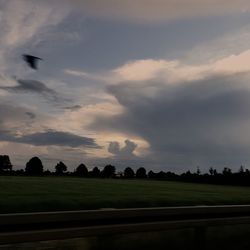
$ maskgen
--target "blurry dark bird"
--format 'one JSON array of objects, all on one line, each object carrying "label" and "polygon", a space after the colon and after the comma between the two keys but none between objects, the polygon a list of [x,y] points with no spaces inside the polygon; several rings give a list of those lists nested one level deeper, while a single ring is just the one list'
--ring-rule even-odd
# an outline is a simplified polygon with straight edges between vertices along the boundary
[{"label": "blurry dark bird", "polygon": [[32,69],[37,70],[38,68],[38,60],[42,60],[43,59],[35,56],[24,54],[23,57],[23,59]]}]

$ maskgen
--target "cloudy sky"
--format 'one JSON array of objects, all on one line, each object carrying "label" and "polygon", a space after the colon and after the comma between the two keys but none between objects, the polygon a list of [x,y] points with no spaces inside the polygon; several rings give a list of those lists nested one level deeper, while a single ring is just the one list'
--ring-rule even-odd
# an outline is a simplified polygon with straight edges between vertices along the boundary
[{"label": "cloudy sky", "polygon": [[[82,161],[90,167],[113,163],[121,170],[126,166],[139,167],[143,166],[149,169],[181,172],[195,169],[198,165],[202,171],[206,171],[211,165],[219,169],[227,167],[237,170],[241,164],[250,168],[250,2],[246,0],[106,0],[0,0],[0,153],[10,155],[14,168],[22,168],[32,156],[40,156],[46,168],[52,169],[58,160],[63,160],[72,171]],[[38,71],[30,69],[22,59],[22,54],[30,54],[43,58]]]}]

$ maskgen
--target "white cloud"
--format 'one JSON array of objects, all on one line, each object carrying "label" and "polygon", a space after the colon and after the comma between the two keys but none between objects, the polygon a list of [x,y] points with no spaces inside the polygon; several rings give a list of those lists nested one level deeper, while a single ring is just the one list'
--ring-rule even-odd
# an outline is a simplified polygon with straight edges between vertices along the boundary
[{"label": "white cloud", "polygon": [[117,81],[135,81],[142,82],[148,80],[156,78],[154,77],[168,79],[168,82],[175,82],[188,79],[192,80],[198,78],[203,74],[209,69],[209,65],[199,66],[191,66],[182,64],[181,62],[176,60],[174,61],[170,61],[159,59],[161,60],[146,59],[148,60],[138,60],[132,61],[113,70],[114,79]]},{"label": "white cloud", "polygon": [[45,4],[41,2],[25,0],[13,0],[11,1],[7,1],[4,7],[2,16],[1,29],[4,34],[2,38],[3,43],[7,46],[19,46],[29,41],[37,35],[42,29],[54,26],[61,22],[64,17],[68,14],[68,10],[61,5],[59,9],[58,6],[54,1],[50,4]]},{"label": "white cloud", "polygon": [[129,81],[135,81],[139,83],[157,78],[158,79],[165,79],[165,84],[169,84],[176,83],[185,81],[191,81],[201,79],[212,74],[226,73],[228,74],[233,73],[237,73],[250,71],[250,49],[239,54],[233,54],[213,62],[205,64],[190,65],[181,61],[175,60],[174,61],[162,60],[163,59],[157,60],[150,59],[144,60],[137,60],[129,62],[113,70],[112,71],[114,79],[118,82]]}]

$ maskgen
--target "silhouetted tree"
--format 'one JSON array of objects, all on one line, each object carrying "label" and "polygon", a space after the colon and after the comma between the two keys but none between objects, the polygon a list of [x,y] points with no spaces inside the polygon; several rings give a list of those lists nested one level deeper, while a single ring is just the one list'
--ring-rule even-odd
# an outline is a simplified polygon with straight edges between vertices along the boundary
[{"label": "silhouetted tree", "polygon": [[56,174],[61,175],[67,171],[67,167],[64,163],[60,161],[61,162],[57,163],[56,167],[55,165],[55,170]]},{"label": "silhouetted tree", "polygon": [[210,166],[209,171],[210,175],[213,175],[213,168],[211,167]]},{"label": "silhouetted tree", "polygon": [[43,165],[41,160],[37,157],[34,157],[30,159],[26,164],[25,172],[29,175],[42,175],[43,173]]},{"label": "silhouetted tree", "polygon": [[88,170],[85,164],[84,165],[83,163],[79,165],[76,169],[75,174],[78,176],[87,177],[88,175]]},{"label": "silhouetted tree", "polygon": [[48,176],[52,175],[51,171],[47,169],[47,171],[46,169],[43,173],[43,175]]},{"label": "silhouetted tree", "polygon": [[167,177],[167,173],[166,173],[162,171],[160,171],[160,172],[156,174],[156,177],[159,179],[163,179]]},{"label": "silhouetted tree", "polygon": [[0,172],[7,171],[11,171],[12,169],[12,165],[10,159],[8,155],[0,155]]},{"label": "silhouetted tree", "polygon": [[101,172],[98,167],[94,167],[92,171],[89,172],[89,174],[90,176],[95,178],[100,177],[100,172]]},{"label": "silhouetted tree", "polygon": [[151,169],[148,173],[148,178],[156,178],[156,173],[154,173]]},{"label": "silhouetted tree", "polygon": [[20,170],[15,170],[14,173],[14,175],[20,176],[24,176],[25,175],[25,171],[22,169],[18,169]]},{"label": "silhouetted tree", "polygon": [[222,172],[222,173],[224,176],[228,176],[232,174],[232,172],[230,168],[225,167]]},{"label": "silhouetted tree", "polygon": [[241,165],[239,169],[239,173],[241,174],[244,173],[244,167]]},{"label": "silhouetted tree", "polygon": [[169,172],[165,173],[165,177],[167,178],[171,178],[176,179],[176,178],[178,175],[172,172],[168,171]]},{"label": "silhouetted tree", "polygon": [[124,177],[127,178],[133,178],[135,175],[134,170],[132,168],[128,167],[126,169],[125,167],[124,173]]},{"label": "silhouetted tree", "polygon": [[106,165],[102,171],[101,174],[102,177],[106,178],[110,178],[115,176],[115,174],[116,168],[112,165],[108,164],[110,165]]},{"label": "silhouetted tree", "polygon": [[115,173],[115,177],[122,178],[124,177],[124,172],[123,171],[119,171]]},{"label": "silhouetted tree", "polygon": [[211,167],[210,166],[209,171],[210,175],[212,176],[217,175],[217,170]]},{"label": "silhouetted tree", "polygon": [[137,168],[136,174],[136,178],[146,178],[147,177],[145,168],[141,167],[138,169]]},{"label": "silhouetted tree", "polygon": [[196,174],[198,175],[202,174],[201,173],[199,166],[197,166],[197,169]]}]

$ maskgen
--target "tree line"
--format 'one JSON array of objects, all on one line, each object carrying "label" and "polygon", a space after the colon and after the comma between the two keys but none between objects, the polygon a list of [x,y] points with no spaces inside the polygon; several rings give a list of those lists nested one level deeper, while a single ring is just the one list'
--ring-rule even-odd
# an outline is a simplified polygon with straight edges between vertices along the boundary
[{"label": "tree line", "polygon": [[26,164],[24,169],[13,170],[13,166],[8,155],[0,155],[0,174],[5,175],[16,175],[39,176],[47,176],[51,175],[68,176],[91,177],[115,178],[123,176],[129,178],[137,177],[138,178],[146,178],[147,176],[145,168],[140,168],[135,172],[132,168],[128,167],[125,169],[123,173],[117,173],[116,167],[110,164],[106,165],[101,171],[98,167],[94,167],[90,172],[86,165],[82,163],[72,172],[68,171],[68,167],[61,160],[56,164],[53,171],[48,170],[44,170],[43,164],[40,158],[36,157],[32,157]]},{"label": "tree line", "polygon": [[152,179],[159,180],[180,181],[202,183],[220,184],[239,185],[243,185],[250,186],[250,170],[245,168],[241,165],[238,171],[234,172],[226,166],[220,174],[214,167],[210,167],[208,173],[202,174],[198,166],[196,172],[191,173],[190,171],[185,172],[181,174],[177,174],[169,171],[167,172],[162,171],[158,172],[151,170],[147,172],[144,167],[140,167],[136,170],[130,167],[126,167],[123,172],[117,172],[116,167],[110,164],[106,165],[101,171],[98,167],[95,167],[91,170],[88,169],[86,165],[82,163],[72,172],[68,171],[67,166],[60,160],[55,166],[54,171],[45,170],[42,162],[39,157],[32,157],[26,164],[24,169],[13,170],[13,166],[8,155],[0,155],[0,175],[27,176],[73,176],[89,178],[125,178],[130,179],[134,178],[141,179]]}]

